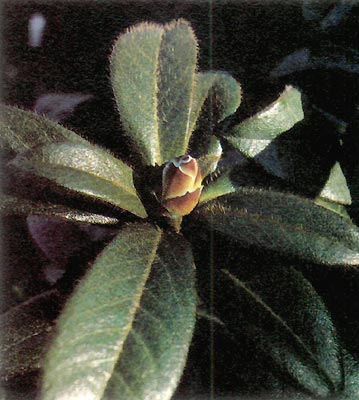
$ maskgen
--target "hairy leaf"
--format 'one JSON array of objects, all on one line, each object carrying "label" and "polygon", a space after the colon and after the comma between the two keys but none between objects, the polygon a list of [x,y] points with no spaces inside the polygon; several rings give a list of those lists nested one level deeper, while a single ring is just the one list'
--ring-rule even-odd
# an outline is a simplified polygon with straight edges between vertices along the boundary
[{"label": "hairy leaf", "polygon": [[208,141],[206,148],[203,155],[198,158],[198,163],[201,173],[202,179],[208,175],[216,170],[217,166],[222,154],[222,147],[218,138],[214,136],[211,136]]},{"label": "hairy leaf", "polygon": [[301,273],[291,268],[278,268],[274,267],[270,270],[262,270],[260,279],[254,275],[250,282],[246,283],[227,271],[223,271],[229,279],[235,292],[232,301],[236,303],[230,306],[237,310],[236,315],[231,314],[232,318],[224,321],[229,331],[233,334],[244,332],[248,329],[249,339],[253,344],[253,350],[271,358],[276,366],[278,375],[289,375],[295,387],[306,393],[310,393],[315,396],[326,396],[340,392],[343,386],[343,382],[341,353],[335,329],[328,312],[320,297]]},{"label": "hairy leaf", "polygon": [[135,314],[138,309],[147,279],[154,261],[161,238],[161,231],[146,223],[128,224],[98,257],[71,297],[58,321],[57,334],[48,353],[44,368],[43,389],[43,399],[67,399],[72,398],[101,399],[134,321]]},{"label": "hairy leaf", "polygon": [[90,196],[105,202],[113,204],[121,208],[129,211],[141,217],[146,217],[146,212],[138,196],[133,183],[132,170],[131,168],[105,151],[93,145],[67,142],[50,144],[33,151],[18,155],[12,163],[12,165],[53,181],[62,186],[79,193]]},{"label": "hairy leaf", "polygon": [[195,320],[196,298],[194,287],[194,273],[192,256],[190,247],[179,235],[169,234],[164,236],[159,246],[156,258],[134,322],[111,380],[105,398],[110,400],[115,399],[131,400],[150,399],[166,400],[171,397],[182,373],[192,335]]},{"label": "hairy leaf", "polygon": [[0,196],[0,215],[4,216],[15,215],[41,215],[76,222],[82,222],[94,224],[109,224],[109,225],[118,223],[118,219],[88,212],[81,211],[60,205],[56,205],[49,203],[41,203],[27,200],[2,194]]},{"label": "hairy leaf", "polygon": [[0,104],[0,147],[11,151],[19,152],[33,148],[42,145],[54,142],[66,141],[70,141],[78,143],[86,143],[86,140],[82,138],[73,132],[56,123],[34,113],[10,106]]},{"label": "hairy leaf", "polygon": [[297,89],[288,86],[278,99],[267,108],[254,116],[244,121],[233,128],[226,138],[234,147],[242,152],[249,157],[254,157],[266,148],[277,136],[293,127],[296,123],[302,120],[304,116],[301,101],[301,96]]},{"label": "hairy leaf", "polygon": [[212,72],[196,73],[193,101],[190,117],[190,130],[193,130],[202,108],[206,99],[210,97],[211,104],[210,104],[212,113],[214,113],[215,122],[223,121],[227,117],[235,112],[239,106],[241,101],[241,88],[239,84],[232,76],[225,72],[217,71],[210,71]]},{"label": "hairy leaf", "polygon": [[204,203],[214,199],[221,196],[235,192],[237,187],[230,178],[231,177],[227,174],[221,176],[217,179],[205,186],[201,194],[200,198],[199,203]]},{"label": "hairy leaf", "polygon": [[359,399],[359,364],[357,360],[354,360],[352,356],[347,352],[345,348],[342,349],[343,357],[343,367],[345,379],[345,384],[343,389],[345,396],[342,396],[346,399],[351,399],[355,400]]},{"label": "hairy leaf", "polygon": [[111,60],[111,76],[114,93],[118,108],[126,131],[142,155],[145,163],[151,165],[160,165],[172,158],[186,153],[190,136],[189,123],[189,115],[192,104],[192,96],[197,56],[197,43],[193,32],[188,23],[182,19],[163,26],[146,23],[142,23],[132,28],[126,33],[120,36],[115,43]]},{"label": "hairy leaf", "polygon": [[51,332],[53,324],[51,317],[51,312],[55,313],[52,318],[56,316],[60,302],[60,294],[55,289],[43,293],[13,307],[0,316],[0,326],[1,340],[0,345],[1,363],[0,374],[2,380],[7,380],[39,369],[44,353],[46,340]]},{"label": "hairy leaf", "polygon": [[214,229],[234,237],[244,245],[254,245],[317,263],[333,265],[359,265],[359,229],[349,221],[323,208],[316,205],[311,201],[294,195],[266,190],[240,188],[233,194],[223,196],[198,208],[197,214],[208,222]]}]

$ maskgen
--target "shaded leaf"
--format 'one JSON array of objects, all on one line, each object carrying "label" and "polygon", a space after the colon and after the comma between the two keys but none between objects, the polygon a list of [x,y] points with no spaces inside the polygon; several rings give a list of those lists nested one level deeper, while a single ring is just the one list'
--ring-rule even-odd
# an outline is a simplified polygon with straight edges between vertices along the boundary
[{"label": "shaded leaf", "polygon": [[315,113],[309,117],[297,124],[287,132],[283,133],[273,140],[265,149],[255,156],[254,161],[266,170],[265,171],[274,176],[290,182],[297,188],[311,194],[313,196],[318,194],[326,183],[330,174],[331,169],[337,160],[338,150],[338,143],[334,124]]},{"label": "shaded leaf", "polygon": [[302,9],[303,17],[308,21],[318,21],[324,18],[328,11],[328,7],[331,5],[327,2],[314,2],[311,0],[303,0],[302,5]]},{"label": "shaded leaf", "polygon": [[288,86],[277,100],[264,110],[236,126],[231,130],[226,138],[234,147],[249,157],[254,157],[264,150],[277,136],[293,127],[298,122],[302,120],[304,116],[302,106],[300,92],[295,88]]},{"label": "shaded leaf", "polygon": [[353,7],[358,4],[356,0],[338,0],[333,3],[324,1],[316,2],[309,0],[304,0],[302,8],[303,12],[303,17],[308,21],[315,21],[321,24],[320,25],[321,29],[325,30],[329,28],[337,27],[348,15]]},{"label": "shaded leaf", "polygon": [[345,18],[350,12],[352,8],[356,5],[358,5],[357,0],[338,0],[335,6],[328,13],[323,19],[320,23],[320,25],[323,30],[334,27],[338,26]]},{"label": "shaded leaf", "polygon": [[315,205],[312,201],[294,195],[266,190],[239,188],[236,193],[228,195],[207,203],[197,209],[197,214],[211,224],[212,228],[233,237],[244,245],[252,245],[275,251],[316,263],[332,265],[359,265],[359,230],[354,224],[323,208]]},{"label": "shaded leaf", "polygon": [[133,183],[132,169],[121,161],[117,159],[107,152],[91,144],[64,142],[50,144],[30,152],[19,154],[11,163],[12,165],[53,181],[60,185],[72,190],[115,205],[121,208],[131,212],[141,217],[146,217],[146,212],[138,196]]},{"label": "shaded leaf", "polygon": [[47,93],[42,95],[37,99],[34,107],[34,111],[38,114],[46,117],[54,121],[58,122],[63,120],[69,117],[75,108],[80,104],[92,98],[94,95],[79,93]]},{"label": "shaded leaf", "polygon": [[353,357],[347,352],[345,348],[342,350],[343,356],[343,366],[345,378],[344,395],[345,393],[344,399],[350,399],[355,400],[359,399],[359,363],[353,359]]},{"label": "shaded leaf", "polygon": [[12,150],[16,152],[20,152],[26,150],[42,145],[54,142],[66,141],[70,141],[78,143],[86,143],[86,140],[73,132],[56,123],[38,115],[15,107],[0,104],[0,147],[8,150]]},{"label": "shaded leaf", "polygon": [[212,72],[197,73],[195,77],[195,84],[193,98],[193,103],[190,116],[190,132],[194,129],[198,118],[206,99],[210,99],[211,112],[214,114],[214,122],[220,122],[235,112],[239,106],[241,101],[241,88],[239,84],[232,76],[225,72],[219,71],[210,71]]},{"label": "shaded leaf", "polygon": [[337,116],[330,113],[320,107],[319,108],[316,104],[312,104],[313,110],[317,111],[320,115],[324,117],[334,125],[336,131],[338,135],[343,135],[347,132],[348,126],[348,122],[345,121]]},{"label": "shaded leaf", "polygon": [[[247,329],[250,335],[250,339],[254,345],[254,349],[273,359],[275,365],[283,376],[290,375],[295,387],[305,393],[309,393],[315,396],[326,396],[341,392],[343,384],[341,353],[335,329],[328,312],[320,297],[301,273],[291,268],[274,268],[274,270],[261,271],[261,278],[252,280],[246,284],[228,271],[223,271],[232,284],[233,289],[237,292],[237,298],[233,306],[238,310],[236,315],[231,314],[232,318],[224,321],[229,331],[233,334],[240,334]],[[238,319],[246,322],[238,324]]]},{"label": "shaded leaf", "polygon": [[195,321],[196,302],[193,261],[190,246],[179,235],[169,234],[164,236],[159,246],[156,258],[133,325],[127,339],[122,353],[108,387],[105,398],[130,400],[151,399],[165,400],[171,398],[180,378],[185,363]]},{"label": "shaded leaf", "polygon": [[39,369],[44,353],[46,340],[51,332],[53,324],[51,317],[55,317],[60,306],[60,294],[55,289],[43,293],[13,307],[0,316],[0,323],[1,341],[0,346],[1,362],[1,366],[0,370],[1,380],[7,380]]},{"label": "shaded leaf", "polygon": [[188,23],[182,19],[163,26],[154,24],[143,23],[136,26],[118,38],[114,46],[111,61],[111,76],[114,93],[118,108],[126,131],[142,155],[146,164],[159,165],[177,156],[185,154],[191,133],[189,129],[189,112],[191,108],[194,76],[197,54],[197,43],[193,32]]},{"label": "shaded leaf", "polygon": [[29,215],[26,221],[31,236],[37,245],[49,260],[57,262],[56,268],[60,265],[65,265],[72,256],[84,248],[88,239],[85,233],[80,228],[79,224],[70,223],[56,218],[47,217],[36,215]]},{"label": "shaded leaf", "polygon": [[280,62],[278,66],[271,71],[271,75],[274,77],[282,77],[297,72],[308,70],[314,70],[318,69],[329,70],[337,70],[352,73],[359,73],[359,52],[354,48],[344,48],[337,46],[333,47],[331,44],[331,46],[322,51],[320,55],[314,55],[310,49],[306,48],[298,50],[287,56]]},{"label": "shaded leaf", "polygon": [[107,384],[113,372],[116,363],[122,351],[124,343],[131,329],[135,314],[139,306],[144,287],[153,264],[161,237],[161,231],[148,224],[138,224],[127,225],[97,258],[94,264],[83,279],[66,305],[64,311],[58,320],[57,333],[48,353],[44,368],[43,399],[65,399],[72,398],[101,399]]},{"label": "shaded leaf", "polygon": [[96,224],[109,224],[109,225],[118,223],[118,219],[113,217],[109,217],[73,209],[65,206],[48,203],[41,203],[1,194],[0,197],[0,216],[19,215],[39,215],[53,217],[69,221]]}]

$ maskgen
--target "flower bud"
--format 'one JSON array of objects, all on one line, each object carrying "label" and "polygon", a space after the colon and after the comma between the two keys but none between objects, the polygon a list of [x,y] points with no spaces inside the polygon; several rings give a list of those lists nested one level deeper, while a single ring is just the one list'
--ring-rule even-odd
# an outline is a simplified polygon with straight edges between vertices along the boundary
[{"label": "flower bud", "polygon": [[203,187],[201,173],[196,159],[193,158],[189,155],[184,155],[168,162],[164,168],[162,178],[162,191],[161,202],[164,207],[171,213],[181,216],[189,214],[197,204]]}]

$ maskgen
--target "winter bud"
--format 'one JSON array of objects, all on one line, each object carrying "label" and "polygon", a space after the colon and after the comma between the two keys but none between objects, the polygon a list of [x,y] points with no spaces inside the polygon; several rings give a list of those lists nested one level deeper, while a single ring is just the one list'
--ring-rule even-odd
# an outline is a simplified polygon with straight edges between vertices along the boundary
[{"label": "winter bud", "polygon": [[196,159],[191,157],[190,155],[185,155],[167,162],[164,168],[162,178],[162,190],[161,203],[170,213],[182,216],[189,214],[195,207],[198,203],[203,186],[202,185],[202,179],[200,170]]}]

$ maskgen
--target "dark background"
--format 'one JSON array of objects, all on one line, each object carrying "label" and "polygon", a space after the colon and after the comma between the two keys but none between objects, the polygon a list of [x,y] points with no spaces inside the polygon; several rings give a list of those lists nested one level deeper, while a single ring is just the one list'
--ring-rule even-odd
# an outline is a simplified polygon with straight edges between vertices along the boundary
[{"label": "dark background", "polygon": [[[358,27],[359,7],[337,8],[337,2],[235,1],[174,1],[63,2],[7,1],[3,5],[2,49],[4,57],[2,90],[4,102],[32,110],[38,97],[46,93],[82,93],[94,95],[91,99],[79,105],[62,123],[82,135],[110,149],[120,157],[128,158],[129,149],[123,141],[120,119],[116,111],[109,79],[109,55],[116,36],[130,26],[143,21],[165,23],[177,18],[185,18],[191,23],[199,42],[199,70],[222,70],[231,73],[242,85],[243,101],[234,121],[242,120],[274,101],[288,83],[301,89],[308,107],[316,107],[324,115],[345,129],[339,139],[343,145],[334,156],[341,161],[352,193],[353,203],[349,210],[354,221],[358,222],[358,192],[357,187],[358,149],[359,57],[358,53],[359,33]],[[207,321],[199,320],[188,364],[177,396],[208,395],[213,390],[216,394],[263,393],[272,367],[266,357],[253,357],[253,344],[249,344],[246,337],[238,338],[238,347],[221,332],[210,335],[210,327]],[[298,265],[324,299],[347,348],[358,356],[358,297],[359,281],[356,272],[300,264],[300,262],[252,249],[241,249],[240,257],[246,261],[248,271],[255,267],[258,275],[261,268],[269,268],[273,263]],[[42,269],[47,262],[46,257],[32,241],[24,219],[5,219],[3,232],[4,268],[3,296],[5,308],[37,293],[47,286]],[[233,265],[238,261],[238,252],[226,238],[206,236],[205,229],[202,234],[195,235],[199,293],[205,297],[210,284],[208,274],[208,255],[203,252],[210,240],[218,260],[228,259]],[[34,48],[28,46],[28,19],[35,12],[39,12],[47,19],[42,47]],[[292,56],[292,68],[282,62],[301,49],[309,50],[312,58],[304,69]],[[33,375],[9,382],[13,390],[26,392],[34,386]],[[216,282],[218,309],[232,300],[221,292],[221,282]],[[332,132],[326,132],[318,122],[321,140],[333,141]],[[239,362],[233,363],[233,351],[237,353]],[[74,228],[75,238],[85,235]],[[81,251],[91,253],[91,243]],[[275,74],[278,65],[282,65],[282,74]],[[334,12],[333,23],[327,16]],[[69,261],[76,263],[76,256]]]}]

